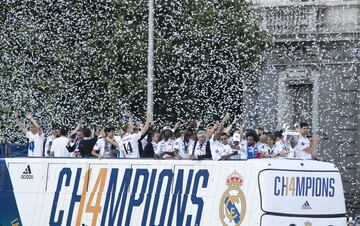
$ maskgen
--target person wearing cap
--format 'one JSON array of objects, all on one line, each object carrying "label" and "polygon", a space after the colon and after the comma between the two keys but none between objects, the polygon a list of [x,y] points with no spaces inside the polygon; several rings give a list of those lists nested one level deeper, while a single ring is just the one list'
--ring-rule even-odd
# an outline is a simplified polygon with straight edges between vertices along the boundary
[{"label": "person wearing cap", "polygon": [[241,135],[238,133],[234,133],[232,137],[232,140],[231,144],[228,144],[228,148],[232,151],[232,154],[228,157],[231,159],[235,159],[237,160],[242,159],[246,159],[246,154],[241,146],[242,142],[241,141]]},{"label": "person wearing cap", "polygon": [[162,131],[161,134],[162,139],[161,140],[158,144],[156,149],[155,152],[155,157],[160,158],[175,158],[174,147],[173,132],[169,126],[165,126]]}]

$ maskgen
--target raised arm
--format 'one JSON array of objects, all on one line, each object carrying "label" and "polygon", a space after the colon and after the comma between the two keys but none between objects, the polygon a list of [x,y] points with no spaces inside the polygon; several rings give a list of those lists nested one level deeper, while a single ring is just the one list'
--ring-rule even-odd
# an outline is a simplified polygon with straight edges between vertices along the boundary
[{"label": "raised arm", "polygon": [[24,125],[21,121],[20,118],[19,113],[16,112],[15,115],[15,120],[17,124],[21,130],[22,132],[26,134],[28,132]]},{"label": "raised arm", "polygon": [[218,126],[215,132],[214,137],[215,140],[218,139],[218,138],[220,135],[223,129],[223,127],[225,123],[225,122],[229,120],[229,116],[227,112]]},{"label": "raised arm", "polygon": [[43,133],[42,132],[42,129],[39,123],[35,120],[30,112],[27,112],[26,114],[26,118],[31,121],[31,122],[35,127],[39,129],[39,134]]},{"label": "raised arm", "polygon": [[240,116],[235,116],[233,121],[226,129],[226,133],[229,134],[232,128],[236,123],[237,121],[238,123],[239,117]]},{"label": "raised arm", "polygon": [[147,119],[144,126],[141,131],[141,137],[144,137],[149,130],[150,126],[151,121],[150,123],[148,119]]},{"label": "raised arm", "polygon": [[76,133],[81,127],[83,123],[83,119],[81,118],[77,123],[77,124],[74,130],[71,131],[69,137],[70,137],[75,134],[76,134]]}]

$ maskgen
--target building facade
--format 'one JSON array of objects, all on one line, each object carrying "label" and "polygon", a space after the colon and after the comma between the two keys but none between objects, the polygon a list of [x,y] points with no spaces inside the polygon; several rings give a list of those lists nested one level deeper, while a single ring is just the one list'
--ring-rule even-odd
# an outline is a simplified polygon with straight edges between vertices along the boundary
[{"label": "building facade", "polygon": [[360,124],[359,118],[360,114],[360,73],[359,69],[360,51],[360,1],[356,0],[253,0],[252,3],[262,28],[268,32],[274,40],[271,50],[265,54],[265,63],[259,88],[255,91],[245,91],[247,119],[254,124],[263,126],[267,130],[272,131],[282,127],[285,122],[293,125],[301,120],[311,123],[311,133],[321,132],[321,139],[319,153],[325,161],[332,161],[341,169],[349,214],[360,214],[360,144],[359,140]]}]

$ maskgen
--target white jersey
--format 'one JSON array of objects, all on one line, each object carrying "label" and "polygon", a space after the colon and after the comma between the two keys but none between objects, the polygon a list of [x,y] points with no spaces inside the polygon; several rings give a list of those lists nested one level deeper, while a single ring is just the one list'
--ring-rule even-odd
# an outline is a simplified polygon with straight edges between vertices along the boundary
[{"label": "white jersey", "polygon": [[240,159],[247,159],[247,145],[248,147],[246,140],[242,140],[240,144],[239,143],[240,149]]},{"label": "white jersey", "polygon": [[274,152],[276,155],[280,154],[281,151],[286,151],[287,153],[287,149],[286,146],[283,141],[279,140],[280,141],[275,142],[274,147]]},{"label": "white jersey", "polygon": [[174,150],[173,151],[174,145],[174,140],[170,139],[166,140],[168,141],[163,140],[158,143],[156,150],[154,150],[155,154],[160,155],[161,155],[166,152],[173,152]]},{"label": "white jersey", "polygon": [[120,136],[114,136],[114,140],[118,143],[119,147],[116,147],[116,157],[120,158],[124,158],[124,156],[122,152],[123,151],[120,151],[121,146],[120,146],[122,143],[122,137]]},{"label": "white jersey", "polygon": [[68,144],[69,140],[67,137],[61,136],[57,138],[55,138],[52,142],[52,146],[51,144],[50,152],[54,154],[54,157],[70,157],[68,150],[66,147]]},{"label": "white jersey", "polygon": [[262,153],[268,153],[268,151],[269,147],[267,143],[258,143],[257,146],[258,146],[258,150]]},{"label": "white jersey", "polygon": [[227,145],[222,144],[220,141],[216,140],[214,140],[214,134],[210,140],[210,148],[212,156],[212,159],[218,161],[216,160],[220,160],[222,156],[227,155],[232,153],[227,146]]},{"label": "white jersey", "polygon": [[194,141],[191,139],[187,142],[186,143],[182,137],[179,138],[177,138],[174,143],[173,149],[177,149],[180,156],[182,158],[188,159],[189,158],[189,154],[191,154],[191,148],[194,144]]},{"label": "white jersey", "polygon": [[99,155],[105,158],[110,158],[112,157],[111,152],[111,147],[112,147],[111,143],[108,142],[107,143],[105,138],[101,138],[97,140],[96,144],[95,144],[93,149],[97,150],[99,153]]},{"label": "white jersey", "polygon": [[312,159],[312,158],[311,154],[305,152],[304,149],[310,147],[310,143],[309,139],[300,135],[299,134],[299,139],[297,144],[294,149],[295,153],[295,158],[302,159]]},{"label": "white jersey", "polygon": [[125,158],[140,158],[139,148],[138,145],[138,141],[140,140],[141,136],[141,132],[137,132],[139,133],[129,134],[127,134],[122,138],[120,147],[125,153]]},{"label": "white jersey", "polygon": [[52,143],[55,138],[53,135],[51,135],[47,137],[45,145],[45,149],[44,153],[45,157],[50,157],[50,153],[48,153],[48,151],[50,152],[50,150]]},{"label": "white jersey", "polygon": [[230,156],[230,159],[234,159],[237,160],[242,159],[242,153],[240,149],[240,145],[238,146],[232,146],[229,144],[227,145],[226,145],[229,152],[232,153],[237,152],[237,154],[235,155]]},{"label": "white jersey", "polygon": [[44,136],[44,133],[38,134],[40,133],[34,134],[33,133],[29,131],[26,133],[26,137],[29,139],[28,144],[28,156],[31,157],[42,157],[43,155]]}]

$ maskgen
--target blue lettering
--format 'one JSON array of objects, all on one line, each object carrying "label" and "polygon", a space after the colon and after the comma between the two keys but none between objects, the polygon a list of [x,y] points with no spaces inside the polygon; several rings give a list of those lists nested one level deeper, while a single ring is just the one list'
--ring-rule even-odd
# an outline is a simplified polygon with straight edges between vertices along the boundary
[{"label": "blue lettering", "polygon": [[334,183],[335,185],[335,179],[334,178],[330,178],[330,182],[329,189],[330,187],[329,195],[330,197],[334,197],[335,193],[335,188]]},{"label": "blue lettering", "polygon": [[[102,226],[105,225],[106,218],[108,211],[109,205],[109,201],[110,203],[109,222],[108,225],[115,225],[116,214],[117,214],[119,207],[120,201],[121,199],[121,205],[120,210],[124,210],[127,197],[127,193],[129,186],[131,178],[132,173],[132,169],[128,167],[125,171],[121,186],[118,195],[115,206],[115,209],[114,207],[114,203],[117,185],[118,169],[116,168],[117,169],[112,169],[109,181],[108,190],[107,190],[103,213],[101,223]],[[119,217],[118,224],[116,225],[121,225],[122,219],[123,219],[124,211],[120,211],[119,213]]]},{"label": "blue lettering", "polygon": [[154,187],[155,180],[157,171],[157,169],[153,169],[151,175],[150,181],[149,184],[149,188],[148,192],[146,196],[146,201],[143,216],[142,221],[142,225],[145,226],[147,225],[147,220],[150,207],[150,204]]},{"label": "blue lettering", "polygon": [[81,173],[82,169],[80,168],[77,169],[77,171],[74,186],[72,194],[72,197],[70,203],[69,212],[67,220],[67,225],[71,225],[72,215],[73,215],[74,207],[76,202],[80,202],[81,198],[81,195],[77,195],[77,192],[79,184],[81,177]]},{"label": "blue lettering", "polygon": [[63,168],[60,172],[60,173],[57,185],[57,189],[56,189],[54,197],[53,202],[49,224],[52,225],[57,226],[61,226],[62,224],[63,217],[64,213],[63,209],[59,211],[58,219],[56,222],[55,219],[56,208],[58,204],[59,194],[60,194],[63,181],[63,180],[66,175],[65,186],[69,186],[72,172],[70,168]]},{"label": "blue lettering", "polygon": [[316,178],[315,181],[315,186],[314,191],[315,189],[315,195],[318,197],[320,197],[322,192],[322,182],[321,178]]},{"label": "blue lettering", "polygon": [[282,180],[282,187],[281,185],[282,189],[281,192],[281,196],[284,196],[284,193],[286,189],[287,185],[286,183],[285,185],[285,178],[283,175]]},{"label": "blue lettering", "polygon": [[280,189],[277,188],[277,183],[281,182],[280,181],[280,177],[278,176],[277,175],[274,179],[274,194],[275,196],[279,196],[280,194]]},{"label": "blue lettering", "polygon": [[[131,194],[130,196],[130,200],[127,214],[126,221],[125,225],[130,225],[131,218],[132,212],[134,206],[140,206],[143,201],[144,197],[144,195],[146,192],[147,182],[148,184],[149,173],[147,169],[137,169],[134,181],[133,189]],[[140,192],[139,194],[139,198],[137,199],[135,199],[139,183],[140,176],[141,177],[143,177],[142,187]]]},{"label": "blue lettering", "polygon": [[305,196],[308,196],[309,188],[310,190],[312,186],[311,183],[312,179],[310,177],[306,177],[306,187],[305,185],[306,189]]},{"label": "blue lettering", "polygon": [[[177,178],[175,187],[174,192],[172,198],[171,208],[170,209],[168,222],[168,226],[173,226],[172,222],[174,214],[175,206],[177,200],[177,215],[176,225],[183,225],[188,196],[190,189],[193,176],[193,170],[190,170],[186,186],[185,194],[183,194],[183,180],[184,170],[180,169],[177,174]],[[183,199],[180,198],[183,196]]]},{"label": "blue lettering", "polygon": [[297,177],[296,180],[296,196],[304,196],[305,190],[305,178],[303,177],[299,178],[301,177]]},{"label": "blue lettering", "polygon": [[[208,170],[204,169],[205,170],[199,170],[196,174],[194,181],[194,184],[191,197],[191,200],[194,205],[198,205],[198,209],[196,217],[195,224],[193,225],[200,225],[201,217],[203,209],[204,202],[202,198],[196,196],[198,189],[201,176],[203,179],[202,188],[206,188],[208,184],[209,174]],[[191,220],[192,216],[190,215],[188,215],[186,225],[191,225]]]},{"label": "blue lettering", "polygon": [[155,196],[152,212],[150,221],[150,225],[155,225],[155,223],[155,218],[158,211],[158,207],[161,189],[162,189],[163,182],[165,177],[168,177],[166,189],[164,197],[163,206],[161,213],[160,219],[160,223],[156,225],[164,225],[165,217],[168,204],[170,191],[173,178],[173,173],[171,169],[165,169],[160,173],[159,177],[156,191]]}]

